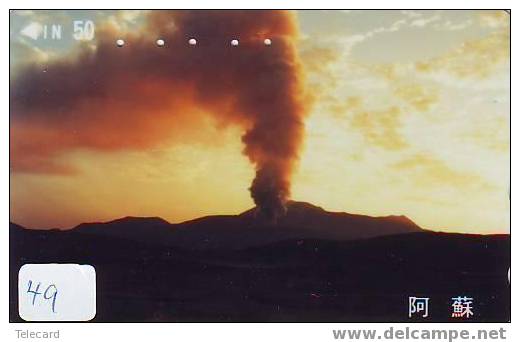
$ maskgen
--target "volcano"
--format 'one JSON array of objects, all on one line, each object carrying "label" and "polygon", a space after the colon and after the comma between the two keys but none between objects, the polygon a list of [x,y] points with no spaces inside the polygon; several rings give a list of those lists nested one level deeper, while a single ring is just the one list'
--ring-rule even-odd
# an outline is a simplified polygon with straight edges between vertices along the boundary
[{"label": "volcano", "polygon": [[421,232],[422,229],[405,216],[397,216],[375,217],[337,212],[329,212],[317,206],[304,202],[290,201],[287,205],[286,213],[278,219],[275,223],[264,220],[255,207],[238,215],[220,216],[209,216],[175,225],[175,230],[171,241],[174,245],[197,249],[216,248],[232,248],[236,249],[254,246],[258,246],[279,241],[294,239],[314,239],[342,241],[364,239],[381,236],[408,233]]},{"label": "volcano", "polygon": [[170,246],[185,249],[239,249],[292,239],[313,239],[342,241],[364,239],[389,235],[420,232],[425,231],[405,216],[395,216],[375,217],[350,214],[342,212],[330,212],[309,203],[304,202],[290,201],[287,205],[286,213],[275,222],[268,221],[258,214],[259,208],[253,208],[238,215],[222,215],[208,216],[176,224],[171,224],[161,218],[151,217],[127,217],[103,223],[83,223],[67,231],[81,234],[114,237],[141,241],[162,246]]},{"label": "volcano", "polygon": [[510,320],[510,289],[506,274],[510,264],[510,235],[486,235],[439,233],[423,229],[405,216],[375,217],[328,211],[309,203],[292,201],[288,203],[286,213],[275,222],[264,221],[256,207],[237,215],[206,216],[174,225],[160,218],[127,217],[104,223],[84,223],[67,230],[34,230],[10,223],[10,321],[20,322],[17,309],[17,276],[19,268],[25,263],[76,263],[94,265],[97,275],[97,314],[94,321],[104,322],[408,322],[407,307],[408,296],[421,295],[431,298],[431,321],[446,322],[451,320],[449,299],[459,294],[478,298],[478,310],[472,320],[484,322],[506,322]]}]

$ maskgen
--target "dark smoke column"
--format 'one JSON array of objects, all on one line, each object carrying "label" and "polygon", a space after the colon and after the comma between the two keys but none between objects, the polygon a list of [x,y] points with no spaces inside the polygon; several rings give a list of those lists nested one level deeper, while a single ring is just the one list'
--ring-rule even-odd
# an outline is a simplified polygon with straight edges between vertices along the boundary
[{"label": "dark smoke column", "polygon": [[274,219],[284,213],[286,202],[290,195],[290,186],[291,176],[296,163],[303,136],[303,117],[305,112],[302,87],[301,74],[292,42],[287,39],[274,39],[274,44],[281,44],[273,47],[276,51],[268,51],[261,62],[265,63],[263,70],[253,82],[252,87],[243,99],[245,106],[244,110],[249,110],[254,119],[252,127],[245,133],[242,139],[246,146],[244,151],[256,168],[256,175],[250,189],[252,197],[263,215],[270,219]]},{"label": "dark smoke column", "polygon": [[[267,100],[265,111],[266,115],[259,113],[258,120],[253,126],[242,138],[246,146],[245,153],[256,167],[256,175],[250,188],[251,194],[261,214],[269,220],[274,220],[285,212],[285,205],[290,195],[291,176],[297,160],[303,133],[303,124],[301,118],[303,111],[296,99],[291,97],[292,92],[282,92],[273,94],[271,90],[272,100]],[[284,90],[288,87],[279,87]]]},{"label": "dark smoke column", "polygon": [[[302,73],[295,46],[297,38],[297,23],[292,13],[285,11],[211,11],[207,12],[180,12],[175,19],[181,36],[208,37],[219,44],[208,42],[201,44],[200,49],[206,54],[208,70],[203,70],[207,78],[199,80],[206,94],[221,93],[223,88],[233,96],[232,114],[246,130],[242,140],[245,145],[244,153],[255,166],[256,175],[250,188],[251,194],[262,215],[269,219],[274,219],[285,212],[285,205],[290,195],[291,177],[302,141],[304,125],[303,121],[308,101],[304,94]],[[230,38],[239,38],[239,45],[233,48],[229,45]],[[208,86],[207,80],[213,78],[219,89]],[[267,37],[273,42],[268,47],[262,43]],[[230,94],[221,94],[222,99]]]}]

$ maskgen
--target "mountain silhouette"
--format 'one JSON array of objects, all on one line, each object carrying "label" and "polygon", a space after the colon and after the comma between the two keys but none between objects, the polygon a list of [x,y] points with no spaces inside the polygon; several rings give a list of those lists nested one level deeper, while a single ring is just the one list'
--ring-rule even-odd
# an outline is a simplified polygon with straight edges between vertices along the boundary
[{"label": "mountain silhouette", "polygon": [[143,218],[127,217],[103,223],[84,223],[67,230],[34,230],[10,223],[10,321],[19,322],[17,303],[17,276],[19,268],[25,263],[77,263],[94,265],[97,276],[97,322],[402,322],[409,322],[407,305],[409,296],[426,296],[431,298],[431,316],[428,321],[450,322],[451,296],[465,295],[475,297],[475,314],[471,321],[490,322],[505,322],[510,320],[510,289],[506,275],[510,264],[510,235],[488,235],[439,233],[422,229],[405,216],[374,217],[332,212],[305,202],[289,202],[286,214],[275,222],[264,220],[255,208],[236,215],[208,216],[176,224],[154,217]]},{"label": "mountain silhouette", "polygon": [[290,201],[287,206],[287,212],[275,222],[267,222],[258,212],[256,207],[237,215],[222,215],[208,216],[176,224],[171,224],[161,218],[153,217],[143,218],[127,217],[103,223],[83,223],[72,229],[85,234],[93,234],[138,240],[165,246],[174,246],[185,249],[246,248],[291,239],[354,240],[389,235],[424,231],[408,218],[404,216],[397,216],[375,217],[337,212],[329,212],[317,206],[304,202]]}]

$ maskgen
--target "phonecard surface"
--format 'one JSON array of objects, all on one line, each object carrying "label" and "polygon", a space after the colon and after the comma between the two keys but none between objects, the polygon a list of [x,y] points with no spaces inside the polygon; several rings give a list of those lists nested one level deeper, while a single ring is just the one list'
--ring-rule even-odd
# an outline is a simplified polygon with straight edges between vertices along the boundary
[{"label": "phonecard surface", "polygon": [[175,322],[510,322],[510,14],[501,10],[413,10],[304,10],[11,10],[10,19],[10,321]]}]

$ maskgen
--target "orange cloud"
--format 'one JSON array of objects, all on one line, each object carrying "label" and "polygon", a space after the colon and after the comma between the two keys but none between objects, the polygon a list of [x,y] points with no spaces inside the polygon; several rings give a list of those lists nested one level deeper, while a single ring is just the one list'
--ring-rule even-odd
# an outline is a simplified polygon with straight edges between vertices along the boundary
[{"label": "orange cloud", "polygon": [[426,186],[430,187],[447,186],[463,188],[475,187],[488,188],[492,186],[482,179],[482,178],[475,174],[459,171],[452,168],[443,161],[425,153],[418,153],[408,157],[392,165],[394,169],[405,172],[416,182],[418,186]]},{"label": "orange cloud", "polygon": [[485,148],[500,152],[508,152],[510,148],[509,134],[510,128],[509,121],[504,117],[494,117],[493,120],[487,121],[481,125],[472,128],[463,133],[462,138]]},{"label": "orange cloud", "polygon": [[400,132],[402,112],[399,107],[394,106],[384,110],[374,111],[367,111],[361,110],[353,113],[351,120],[352,127],[357,128],[368,142],[376,146],[389,150],[400,150],[407,147],[408,144]]},{"label": "orange cloud", "polygon": [[403,85],[397,86],[394,92],[396,96],[408,103],[415,109],[419,111],[427,111],[437,102],[438,98],[438,94],[435,88],[428,88],[428,89],[421,85],[417,84],[407,84]]}]

